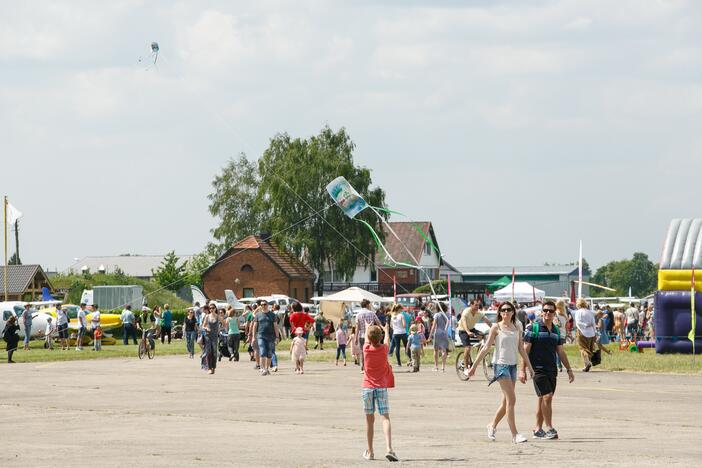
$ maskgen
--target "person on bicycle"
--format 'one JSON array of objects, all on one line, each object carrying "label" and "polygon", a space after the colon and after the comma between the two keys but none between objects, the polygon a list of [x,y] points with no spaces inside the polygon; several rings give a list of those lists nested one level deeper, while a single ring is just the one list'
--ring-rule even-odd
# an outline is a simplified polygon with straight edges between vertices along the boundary
[{"label": "person on bicycle", "polygon": [[140,319],[136,321],[137,329],[142,331],[142,339],[148,338],[151,349],[155,349],[155,344],[154,335],[157,325],[156,319],[148,307],[144,306],[142,309],[142,313]]},{"label": "person on bicycle", "polygon": [[459,337],[464,347],[464,364],[465,368],[464,372],[467,376],[471,363],[470,359],[471,345],[470,338],[481,340],[485,335],[475,328],[476,324],[480,321],[491,327],[493,323],[479,309],[479,302],[474,299],[471,300],[468,308],[463,311],[458,325]]}]

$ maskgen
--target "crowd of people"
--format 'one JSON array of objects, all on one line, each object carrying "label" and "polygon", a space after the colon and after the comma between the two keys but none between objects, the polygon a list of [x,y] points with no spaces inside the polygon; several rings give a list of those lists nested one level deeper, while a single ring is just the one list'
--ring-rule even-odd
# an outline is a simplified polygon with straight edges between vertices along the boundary
[{"label": "crowd of people", "polygon": [[[297,301],[284,311],[275,303],[271,309],[265,299],[250,305],[241,314],[232,308],[218,309],[214,302],[189,308],[183,324],[183,335],[189,357],[193,359],[199,346],[201,368],[213,375],[221,358],[239,361],[242,350],[246,351],[262,377],[278,371],[278,344],[285,338],[291,338],[289,354],[295,374],[304,374],[304,363],[310,347],[310,333],[314,339],[314,348],[322,350],[326,338],[336,343],[335,365],[346,366],[352,359],[363,374],[362,397],[366,423],[368,445],[363,458],[374,459],[373,441],[375,413],[380,415],[386,442],[386,458],[392,462],[398,459],[392,447],[388,389],[394,387],[392,364],[411,367],[411,372],[419,372],[426,345],[432,343],[434,371],[445,371],[448,351],[453,349],[455,336],[464,346],[466,363],[473,343],[480,339],[481,347],[476,358],[465,371],[468,378],[473,376],[486,353],[493,346],[493,377],[489,384],[498,382],[503,398],[494,416],[487,426],[487,438],[495,441],[499,423],[506,417],[513,443],[524,443],[528,439],[517,430],[515,418],[515,384],[532,378],[537,401],[533,438],[554,439],[559,435],[553,424],[553,401],[559,373],[565,368],[569,382],[574,382],[574,373],[562,346],[569,341],[577,343],[587,373],[601,358],[599,351],[609,352],[603,345],[613,340],[625,341],[640,336],[653,336],[653,309],[645,305],[640,310],[633,302],[627,310],[612,310],[608,305],[591,308],[583,298],[572,305],[562,301],[546,301],[528,309],[509,302],[495,303],[485,310],[478,300],[472,300],[466,309],[458,313],[443,302],[431,302],[412,312],[399,304],[376,309],[365,299],[355,317],[345,317],[336,321],[327,319],[322,311],[313,315]],[[170,344],[173,324],[171,308],[166,304],[152,310],[144,308],[138,316],[126,305],[120,317],[124,326],[123,343],[136,342],[138,332],[155,347],[155,336]],[[98,308],[81,304],[78,316],[77,349],[81,349],[82,337],[90,329],[98,348],[101,335]],[[10,361],[19,341],[17,317],[10,317],[5,326],[4,336]],[[55,327],[50,322],[46,332],[58,330],[62,349],[67,349],[67,315],[58,307]],[[490,328],[486,336],[476,328],[479,322]],[[26,317],[25,329],[31,330],[31,312]],[[490,310],[497,312],[494,323],[487,317]],[[90,323],[85,318],[92,312]],[[30,341],[25,337],[25,350]]]}]

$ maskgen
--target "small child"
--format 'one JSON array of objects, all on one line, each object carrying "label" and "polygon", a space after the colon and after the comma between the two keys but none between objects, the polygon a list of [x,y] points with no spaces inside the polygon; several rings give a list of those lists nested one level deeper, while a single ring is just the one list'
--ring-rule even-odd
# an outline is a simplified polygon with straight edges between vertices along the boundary
[{"label": "small child", "polygon": [[95,351],[101,351],[101,341],[103,336],[103,332],[101,326],[98,325],[96,329],[95,327],[94,334],[94,338],[93,342]]},{"label": "small child", "polygon": [[354,359],[354,364],[359,366],[359,361],[360,351],[359,347],[356,342],[357,340],[355,339],[356,335],[356,327],[353,325],[351,334],[348,340],[351,344],[351,353]]},{"label": "small child", "polygon": [[373,444],[375,413],[376,409],[383,420],[382,425],[386,440],[386,460],[393,462],[398,461],[398,456],[393,452],[391,441],[391,429],[389,413],[388,388],[394,388],[394,376],[387,357],[389,348],[386,342],[389,335],[389,329],[386,323],[384,335],[382,329],[375,324],[366,329],[365,343],[363,347],[364,371],[362,397],[366,418],[367,440],[368,447],[362,456],[367,460],[374,460]]},{"label": "small child", "polygon": [[295,330],[296,337],[292,341],[290,351],[291,355],[291,359],[295,366],[295,374],[304,374],[304,361],[306,354],[306,341],[303,337],[304,331],[301,327],[297,327]]},{"label": "small child", "polygon": [[423,335],[419,333],[417,325],[414,324],[410,326],[410,335],[408,341],[407,348],[411,355],[413,369],[412,372],[419,372],[420,368],[421,356],[423,353]]},{"label": "small child", "polygon": [[343,365],[346,366],[346,355],[347,337],[346,332],[342,329],[341,322],[336,332],[337,349],[336,354],[336,366],[338,366],[340,356],[343,356]]},{"label": "small child", "polygon": [[47,349],[53,350],[53,343],[52,336],[56,329],[53,324],[51,317],[47,317],[47,323],[45,331],[45,343],[44,347]]}]

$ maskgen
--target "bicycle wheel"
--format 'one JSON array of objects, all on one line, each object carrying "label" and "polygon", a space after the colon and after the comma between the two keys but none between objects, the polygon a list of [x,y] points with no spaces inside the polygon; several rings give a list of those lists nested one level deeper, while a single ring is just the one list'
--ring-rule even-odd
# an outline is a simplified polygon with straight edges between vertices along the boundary
[{"label": "bicycle wheel", "polygon": [[146,347],[144,342],[142,340],[139,344],[138,349],[138,355],[139,359],[143,359],[143,358],[146,353]]},{"label": "bicycle wheel", "polygon": [[458,378],[462,381],[466,381],[469,380],[469,377],[465,375],[464,370],[466,369],[464,361],[464,357],[463,352],[458,352],[456,358],[455,367]]},{"label": "bicycle wheel", "polygon": [[485,355],[482,363],[483,367],[484,374],[487,381],[489,382],[493,379],[494,375],[494,370],[492,361],[493,357],[493,350],[489,349]]},{"label": "bicycle wheel", "polygon": [[148,357],[149,359],[153,359],[155,354],[155,348],[154,348],[150,346],[146,346],[147,350]]}]

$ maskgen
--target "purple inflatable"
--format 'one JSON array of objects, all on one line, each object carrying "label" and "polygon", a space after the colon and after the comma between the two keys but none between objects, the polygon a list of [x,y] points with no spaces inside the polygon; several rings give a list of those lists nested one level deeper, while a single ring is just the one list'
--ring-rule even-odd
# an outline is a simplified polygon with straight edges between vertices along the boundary
[{"label": "purple inflatable", "polygon": [[[689,291],[657,291],[655,295],[655,315],[656,353],[692,353],[692,342],[687,338],[691,328],[691,299]],[[695,347],[695,354],[702,354],[702,294],[696,292],[695,297],[696,320]]]}]

